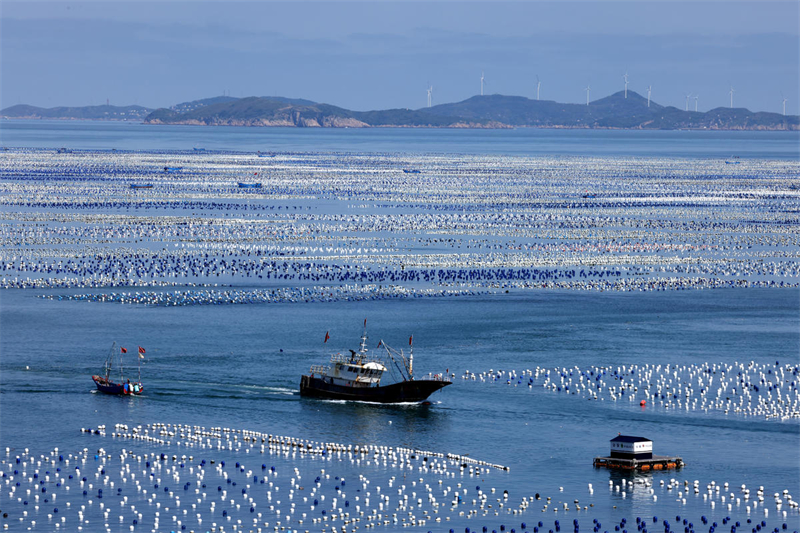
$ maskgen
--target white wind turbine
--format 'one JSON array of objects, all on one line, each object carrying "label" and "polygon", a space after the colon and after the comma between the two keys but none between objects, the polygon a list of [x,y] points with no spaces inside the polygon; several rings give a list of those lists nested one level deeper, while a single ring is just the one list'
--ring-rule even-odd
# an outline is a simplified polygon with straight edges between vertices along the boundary
[{"label": "white wind turbine", "polygon": [[782,92],[781,91],[781,95],[783,99],[782,101],[783,107],[783,116],[786,116],[786,106],[787,98],[785,97],[784,96]]},{"label": "white wind turbine", "polygon": [[698,105],[699,95],[696,95],[693,97],[695,101],[695,112],[699,111],[698,110]]},{"label": "white wind turbine", "polygon": [[427,101],[428,105],[427,106],[428,108],[432,107],[432,95],[433,87],[429,86],[427,90]]},{"label": "white wind turbine", "polygon": [[537,74],[537,102],[540,98],[540,89],[541,83],[539,79],[539,77]]},{"label": "white wind turbine", "polygon": [[484,73],[482,70],[481,79],[481,96],[485,95],[484,94]]},{"label": "white wind turbine", "polygon": [[689,99],[691,98],[691,94],[690,93],[686,93],[685,98],[685,111],[688,111]]},{"label": "white wind turbine", "polygon": [[628,75],[627,70],[623,77],[624,81],[624,96],[626,100],[627,98],[628,78]]},{"label": "white wind turbine", "polygon": [[590,93],[590,86],[588,83],[587,86],[585,89],[587,98],[586,103],[587,107],[589,105]]},{"label": "white wind turbine", "polygon": [[733,106],[733,95],[735,91],[734,90],[732,86],[731,86],[729,91],[730,99],[730,107],[732,110]]},{"label": "white wind turbine", "polygon": [[650,107],[650,103],[652,86],[649,86],[648,89],[648,100],[647,105],[648,109]]}]

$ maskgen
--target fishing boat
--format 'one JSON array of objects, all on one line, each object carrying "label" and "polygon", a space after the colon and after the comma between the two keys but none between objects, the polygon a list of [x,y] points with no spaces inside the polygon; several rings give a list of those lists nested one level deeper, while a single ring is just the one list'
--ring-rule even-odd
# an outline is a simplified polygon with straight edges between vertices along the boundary
[{"label": "fishing boat", "polygon": [[[443,374],[429,375],[420,379],[416,378],[413,373],[413,336],[409,340],[409,354],[392,349],[382,339],[377,346],[385,350],[385,357],[369,355],[367,346],[366,320],[359,351],[351,350],[349,354],[338,353],[331,355],[329,366],[315,365],[310,368],[310,374],[301,376],[300,391],[301,396],[329,399],[384,403],[424,402],[433,393],[451,384],[448,376]],[[391,384],[380,384],[386,372],[396,377]],[[325,342],[330,337],[326,333]]]},{"label": "fishing boat", "polygon": [[[106,394],[119,395],[140,395],[143,390],[143,386],[141,382],[141,361],[144,357],[145,349],[141,347],[138,348],[138,377],[136,381],[132,383],[131,380],[124,377],[122,360],[127,351],[124,347],[117,348],[116,343],[113,343],[109,354],[105,362],[102,375],[93,375],[92,378],[96,385],[98,391]],[[115,372],[114,366],[119,373],[119,382],[112,381],[112,372]]]}]

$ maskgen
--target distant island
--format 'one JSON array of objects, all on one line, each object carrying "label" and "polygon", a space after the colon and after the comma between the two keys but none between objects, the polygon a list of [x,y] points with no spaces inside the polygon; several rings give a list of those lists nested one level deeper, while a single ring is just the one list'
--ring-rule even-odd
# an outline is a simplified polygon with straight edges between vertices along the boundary
[{"label": "distant island", "polygon": [[134,105],[130,106],[115,106],[107,105],[76,107],[65,107],[43,108],[29,105],[19,104],[0,110],[0,118],[33,119],[85,120],[111,120],[134,121],[144,121],[155,109]]},{"label": "distant island", "polygon": [[764,112],[752,112],[744,108],[716,108],[706,112],[685,111],[672,106],[662,106],[630,90],[625,95],[623,90],[585,105],[533,100],[525,97],[498,95],[475,96],[464,101],[415,110],[403,109],[356,111],[308,100],[279,97],[252,97],[238,98],[223,96],[181,103],[172,107],[153,110],[138,106],[117,107],[113,106],[65,107],[46,109],[24,105],[12,106],[0,111],[2,118],[52,119],[135,120],[150,124],[173,124],[196,125],[360,128],[373,127],[494,128],[530,127],[547,128],[698,130],[741,130],[800,131],[800,117]]}]

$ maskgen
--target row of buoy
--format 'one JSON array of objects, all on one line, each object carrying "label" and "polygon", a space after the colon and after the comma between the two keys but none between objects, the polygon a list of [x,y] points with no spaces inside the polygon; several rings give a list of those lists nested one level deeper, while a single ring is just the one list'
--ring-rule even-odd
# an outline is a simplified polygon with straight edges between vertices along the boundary
[{"label": "row of buoy", "polygon": [[310,303],[352,301],[371,301],[404,298],[435,298],[459,296],[474,296],[485,292],[459,288],[445,289],[423,288],[409,288],[391,285],[347,285],[322,287],[316,286],[253,290],[223,290],[211,289],[187,291],[179,290],[168,292],[141,291],[133,292],[89,293],[61,296],[47,294],[40,297],[55,300],[67,300],[157,306],[177,306],[288,303]]},{"label": "row of buoy", "polygon": [[528,389],[539,388],[552,393],[576,396],[584,399],[617,402],[622,401],[648,408],[679,409],[686,411],[720,412],[726,415],[757,417],[769,420],[786,420],[800,418],[800,364],[763,363],[749,362],[684,364],[680,365],[660,364],[578,367],[538,367],[521,370],[489,370],[477,373],[466,370],[461,376],[463,380],[487,383],[504,383],[510,386]]}]

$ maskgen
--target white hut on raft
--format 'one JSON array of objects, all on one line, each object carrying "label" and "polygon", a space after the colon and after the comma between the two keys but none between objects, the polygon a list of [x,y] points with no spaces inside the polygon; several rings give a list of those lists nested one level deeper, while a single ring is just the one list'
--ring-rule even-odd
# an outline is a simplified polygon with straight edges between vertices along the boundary
[{"label": "white hut on raft", "polygon": [[606,457],[594,457],[594,466],[618,469],[646,471],[655,470],[663,470],[677,468],[681,468],[686,465],[681,458],[676,456],[659,456],[653,454],[653,442],[649,439],[642,437],[619,434],[610,440],[610,454]]},{"label": "white hut on raft", "polygon": [[618,436],[610,440],[610,457],[622,459],[633,459],[640,460],[653,458],[653,442],[649,439],[643,437],[622,435],[620,433]]}]

